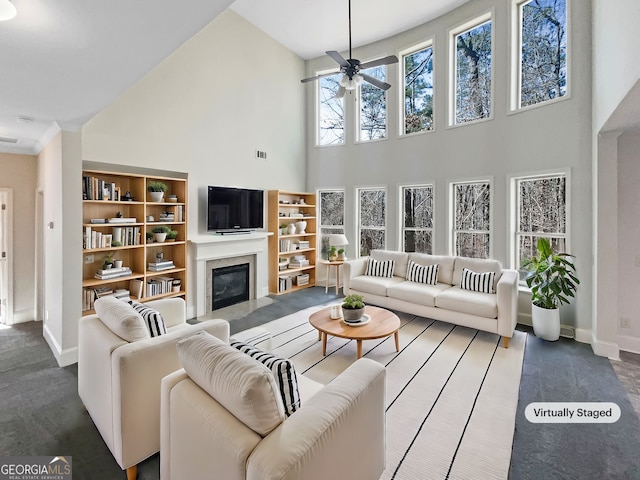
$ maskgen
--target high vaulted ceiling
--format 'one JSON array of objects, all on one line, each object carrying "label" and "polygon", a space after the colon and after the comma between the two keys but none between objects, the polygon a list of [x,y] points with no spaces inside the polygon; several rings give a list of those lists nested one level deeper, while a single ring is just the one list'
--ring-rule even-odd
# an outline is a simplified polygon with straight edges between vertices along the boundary
[{"label": "high vaulted ceiling", "polygon": [[[112,0],[105,2],[90,0],[67,0],[60,2],[41,0],[12,0],[18,12],[14,19],[0,23],[0,151],[33,154],[39,151],[59,127],[72,130],[79,128],[223,11],[229,7],[304,59],[314,58],[329,50],[348,51],[348,0],[303,1],[296,0],[183,0],[179,2],[166,0]],[[423,23],[470,0],[352,0],[352,34],[354,47],[387,37]]]}]

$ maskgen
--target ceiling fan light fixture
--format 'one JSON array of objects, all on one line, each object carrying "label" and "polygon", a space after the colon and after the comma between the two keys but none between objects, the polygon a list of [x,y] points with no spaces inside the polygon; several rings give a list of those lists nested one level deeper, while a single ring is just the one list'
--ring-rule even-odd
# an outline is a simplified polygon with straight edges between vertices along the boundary
[{"label": "ceiling fan light fixture", "polygon": [[351,79],[346,73],[340,80],[339,85],[347,90],[355,90],[358,86],[362,84],[363,80],[362,76],[358,74],[354,75]]},{"label": "ceiling fan light fixture", "polygon": [[17,11],[14,5],[8,0],[0,0],[0,21],[4,21],[13,19],[17,15]]}]

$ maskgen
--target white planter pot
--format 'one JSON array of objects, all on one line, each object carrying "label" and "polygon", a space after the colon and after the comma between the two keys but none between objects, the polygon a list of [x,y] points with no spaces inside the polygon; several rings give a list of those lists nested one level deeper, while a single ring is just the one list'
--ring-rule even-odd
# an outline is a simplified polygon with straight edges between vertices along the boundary
[{"label": "white planter pot", "polygon": [[165,193],[161,191],[159,192],[149,192],[150,197],[152,202],[161,202],[163,198],[164,194]]},{"label": "white planter pot", "polygon": [[543,340],[552,341],[558,340],[560,335],[560,320],[559,309],[544,309],[532,304],[532,323],[535,335]]},{"label": "white planter pot", "polygon": [[166,237],[166,233],[154,233],[154,240],[159,243],[161,243],[165,241]]}]

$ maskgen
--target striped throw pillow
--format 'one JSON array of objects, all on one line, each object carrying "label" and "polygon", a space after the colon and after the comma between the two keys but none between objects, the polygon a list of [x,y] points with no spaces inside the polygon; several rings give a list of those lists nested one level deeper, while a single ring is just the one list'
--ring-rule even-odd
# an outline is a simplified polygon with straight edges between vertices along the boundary
[{"label": "striped throw pillow", "polygon": [[389,278],[393,277],[393,273],[395,265],[395,260],[379,261],[370,257],[369,256],[365,274],[365,275],[370,276],[382,277]]},{"label": "striped throw pillow", "polygon": [[426,266],[417,263],[409,259],[407,270],[406,279],[413,282],[422,283],[432,285],[437,284],[437,280],[439,267],[439,264],[434,264]]},{"label": "striped throw pillow", "polygon": [[473,291],[484,293],[494,293],[494,288],[493,288],[495,276],[495,272],[477,273],[465,268],[463,268],[460,287],[463,289]]},{"label": "striped throw pillow", "polygon": [[253,345],[236,340],[231,340],[230,345],[260,362],[272,371],[275,379],[280,391],[284,406],[286,416],[290,416],[295,411],[299,409],[301,404],[296,373],[293,365],[289,360],[259,349]]},{"label": "striped throw pillow", "polygon": [[167,333],[165,322],[160,312],[146,305],[137,302],[131,301],[130,304],[142,317],[151,337],[156,337]]}]

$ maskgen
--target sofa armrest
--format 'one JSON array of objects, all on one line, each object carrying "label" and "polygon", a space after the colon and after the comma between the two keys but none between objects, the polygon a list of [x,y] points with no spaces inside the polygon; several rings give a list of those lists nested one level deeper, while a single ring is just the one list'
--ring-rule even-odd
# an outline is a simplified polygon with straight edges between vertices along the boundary
[{"label": "sofa armrest", "polygon": [[146,305],[159,311],[165,321],[166,328],[169,328],[181,324],[186,323],[186,303],[184,299],[179,297],[175,297],[173,298],[165,298],[146,302]]},{"label": "sofa armrest", "polygon": [[307,480],[323,480],[329,478],[371,479],[380,477],[385,467],[385,368],[373,360],[359,359],[339,376],[308,400],[303,406],[263,439],[251,454],[247,463],[247,480],[291,480],[303,478]]},{"label": "sofa armrest", "polygon": [[518,282],[518,273],[516,270],[504,269],[496,289],[498,309],[498,334],[504,337],[511,338],[516,327],[517,321],[517,304]]},{"label": "sofa armrest", "polygon": [[350,283],[350,279],[365,274],[368,257],[356,258],[358,259],[349,260],[343,264],[343,291],[345,295],[349,295]]}]

